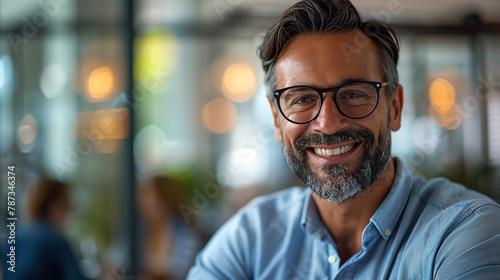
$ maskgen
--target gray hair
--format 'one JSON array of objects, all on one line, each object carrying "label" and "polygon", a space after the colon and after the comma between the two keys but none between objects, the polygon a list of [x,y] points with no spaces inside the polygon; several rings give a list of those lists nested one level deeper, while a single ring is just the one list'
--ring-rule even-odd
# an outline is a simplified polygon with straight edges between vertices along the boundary
[{"label": "gray hair", "polygon": [[268,30],[258,50],[258,54],[262,62],[262,66],[265,72],[265,83],[268,98],[273,99],[273,92],[276,86],[275,64],[277,60],[284,51],[289,40],[296,35],[325,34],[359,31],[369,37],[376,47],[379,61],[380,70],[386,81],[390,82],[387,92],[389,100],[396,86],[399,82],[397,68],[399,52],[399,38],[396,32],[388,25],[382,22],[374,20],[362,21],[358,12],[349,0],[303,0],[294,4],[283,13],[276,24]]}]

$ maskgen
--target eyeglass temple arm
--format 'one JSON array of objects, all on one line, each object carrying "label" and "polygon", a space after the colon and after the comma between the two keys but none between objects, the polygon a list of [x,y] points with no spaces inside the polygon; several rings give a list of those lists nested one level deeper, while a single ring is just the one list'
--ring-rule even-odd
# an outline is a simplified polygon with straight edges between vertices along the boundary
[{"label": "eyeglass temple arm", "polygon": [[385,82],[381,83],[381,88],[387,86],[391,84],[390,82]]}]

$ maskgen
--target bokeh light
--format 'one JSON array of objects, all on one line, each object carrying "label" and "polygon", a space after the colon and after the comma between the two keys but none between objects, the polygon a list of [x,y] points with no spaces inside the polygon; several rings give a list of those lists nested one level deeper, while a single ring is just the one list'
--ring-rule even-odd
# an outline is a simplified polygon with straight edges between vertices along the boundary
[{"label": "bokeh light", "polygon": [[6,83],[6,69],[4,59],[4,57],[0,57],[0,88],[1,90]]},{"label": "bokeh light", "polygon": [[92,71],[89,76],[88,81],[88,87],[89,101],[94,102],[101,102],[110,99],[113,90],[114,84],[114,76],[112,71],[110,67],[106,66],[102,66]]},{"label": "bokeh light", "polygon": [[152,32],[137,38],[134,46],[136,51],[135,53],[136,57],[134,72],[134,78],[137,84],[144,86],[148,90],[155,93],[161,90],[168,77],[173,71],[177,65],[178,50],[177,43],[173,34],[165,32]]},{"label": "bokeh light", "polygon": [[18,131],[20,140],[25,144],[30,144],[36,139],[38,131],[38,128],[37,123],[34,117],[30,114],[24,116],[20,122],[19,125]]},{"label": "bokeh light", "polygon": [[440,127],[449,130],[453,130],[458,128],[462,123],[462,111],[460,107],[455,103],[454,103],[451,109],[441,114],[437,112],[432,106],[429,106],[428,111],[429,115],[434,122]]},{"label": "bokeh light", "polygon": [[256,78],[254,73],[252,69],[247,64],[238,63],[229,66],[225,71],[223,75],[221,87],[223,92],[226,97],[232,101],[237,102],[244,102],[252,98],[255,93],[256,89]]},{"label": "bokeh light", "polygon": [[459,127],[462,122],[462,112],[460,108],[456,103],[456,97],[455,90],[450,82],[444,79],[439,78],[434,80],[429,89],[429,101],[430,99],[429,113],[430,117],[441,127],[448,130],[453,130]]},{"label": "bokeh light", "polygon": [[134,157],[138,163],[137,165],[143,172],[158,172],[163,167],[168,158],[166,154],[168,150],[178,143],[178,141],[169,140],[161,129],[155,125],[148,125],[139,131],[134,142]]},{"label": "bokeh light", "polygon": [[127,109],[110,109],[108,110],[88,111],[80,112],[77,119],[78,127],[77,135],[79,140],[89,140],[99,153],[116,153],[123,145],[123,139],[128,138],[129,126],[129,118]]},{"label": "bokeh light", "polygon": [[66,72],[63,67],[57,64],[53,64],[46,67],[43,72],[40,79],[40,88],[43,94],[48,98],[53,98],[59,94],[62,90],[67,80],[67,76]]},{"label": "bokeh light", "polygon": [[432,106],[437,112],[441,114],[445,113],[451,109],[455,103],[455,91],[451,83],[444,79],[439,78],[434,80],[430,87],[429,92],[429,98]]},{"label": "bokeh light", "polygon": [[8,91],[4,90],[11,80],[12,79],[13,71],[12,62],[9,56],[0,56],[0,97],[8,92]]},{"label": "bokeh light", "polygon": [[202,114],[202,118],[205,125],[208,129],[214,133],[220,134],[225,133],[233,127],[237,120],[238,116],[238,112],[234,104],[228,100],[224,98],[217,98],[210,101],[204,106]]},{"label": "bokeh light", "polygon": [[102,131],[103,135],[103,139],[123,139],[127,138],[128,134],[129,126],[128,109],[110,109],[106,110],[98,110],[93,112],[90,122],[91,129],[98,129]]},{"label": "bokeh light", "polygon": [[448,130],[453,130],[459,127],[462,122],[462,111],[459,106],[455,103],[454,103],[451,109],[444,113],[439,115],[440,119],[440,121],[443,127]]},{"label": "bokeh light", "polygon": [[114,109],[91,111],[83,111],[78,114],[78,138],[81,139],[122,139],[127,138],[128,134],[129,122],[128,109]]},{"label": "bokeh light", "polygon": [[96,145],[96,149],[98,153],[105,154],[110,154],[119,152],[121,148],[122,148],[124,144],[124,140],[118,139],[105,139],[98,145]]}]

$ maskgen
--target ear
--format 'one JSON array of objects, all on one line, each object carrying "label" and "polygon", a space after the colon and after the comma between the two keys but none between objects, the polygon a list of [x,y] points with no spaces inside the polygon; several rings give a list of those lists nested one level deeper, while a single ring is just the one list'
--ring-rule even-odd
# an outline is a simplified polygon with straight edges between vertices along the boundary
[{"label": "ear", "polygon": [[403,104],[404,99],[403,94],[403,88],[401,85],[397,85],[392,95],[390,105],[390,123],[392,131],[397,131],[401,127],[401,123]]},{"label": "ear", "polygon": [[276,140],[280,143],[284,142],[283,141],[279,119],[280,114],[278,111],[278,109],[273,100],[268,98],[268,101],[271,108],[273,118],[274,128],[274,135]]}]

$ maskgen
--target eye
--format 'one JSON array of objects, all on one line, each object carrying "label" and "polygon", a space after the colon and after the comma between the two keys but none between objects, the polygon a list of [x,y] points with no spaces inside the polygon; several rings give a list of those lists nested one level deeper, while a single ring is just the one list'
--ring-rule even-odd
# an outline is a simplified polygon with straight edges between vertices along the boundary
[{"label": "eye", "polygon": [[321,97],[319,95],[315,90],[307,87],[294,87],[287,90],[281,95],[280,104],[282,108],[293,108],[296,110],[306,110],[309,108],[318,104]]},{"label": "eye", "polygon": [[303,95],[305,96],[301,96],[294,101],[294,104],[306,104],[311,102],[315,102],[317,99],[317,97],[309,95]]},{"label": "eye", "polygon": [[348,91],[350,92],[343,93],[342,96],[339,97],[349,99],[363,98],[367,96],[366,93],[358,91]]}]

